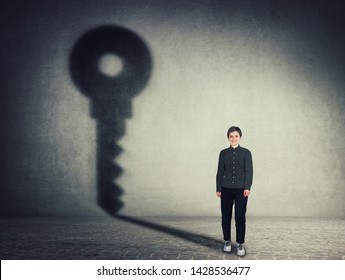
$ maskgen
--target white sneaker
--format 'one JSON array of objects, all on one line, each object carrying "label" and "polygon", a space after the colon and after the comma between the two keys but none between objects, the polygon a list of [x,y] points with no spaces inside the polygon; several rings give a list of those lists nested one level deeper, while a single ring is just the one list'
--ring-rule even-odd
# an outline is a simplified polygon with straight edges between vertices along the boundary
[{"label": "white sneaker", "polygon": [[223,249],[224,252],[231,252],[231,241],[225,241],[225,243]]},{"label": "white sneaker", "polygon": [[238,244],[237,249],[237,255],[240,256],[244,256],[246,253],[244,246],[244,244]]}]

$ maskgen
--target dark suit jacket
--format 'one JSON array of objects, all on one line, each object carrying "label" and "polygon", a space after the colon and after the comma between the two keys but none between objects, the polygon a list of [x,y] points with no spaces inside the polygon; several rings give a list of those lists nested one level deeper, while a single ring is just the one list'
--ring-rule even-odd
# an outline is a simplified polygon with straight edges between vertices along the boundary
[{"label": "dark suit jacket", "polygon": [[251,152],[247,149],[240,146],[236,147],[235,149],[230,146],[229,148],[225,149],[220,152],[217,172],[216,179],[216,191],[221,193],[221,188],[242,188],[250,190],[252,185],[253,175],[253,166]]}]

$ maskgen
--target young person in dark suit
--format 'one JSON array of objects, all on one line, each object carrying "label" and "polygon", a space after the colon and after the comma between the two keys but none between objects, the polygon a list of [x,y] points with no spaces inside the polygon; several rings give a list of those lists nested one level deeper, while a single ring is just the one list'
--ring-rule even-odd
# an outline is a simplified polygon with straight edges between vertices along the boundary
[{"label": "young person in dark suit", "polygon": [[236,240],[237,246],[236,252],[238,256],[244,256],[246,253],[244,245],[245,241],[246,221],[246,211],[248,198],[251,189],[253,177],[253,168],[251,152],[247,149],[240,146],[240,142],[242,135],[242,130],[238,127],[233,126],[228,129],[227,136],[230,143],[230,147],[225,149],[220,152],[216,179],[216,194],[221,200],[222,228],[223,236],[225,243],[223,249],[226,252],[231,252],[231,224],[233,205],[235,209]]}]

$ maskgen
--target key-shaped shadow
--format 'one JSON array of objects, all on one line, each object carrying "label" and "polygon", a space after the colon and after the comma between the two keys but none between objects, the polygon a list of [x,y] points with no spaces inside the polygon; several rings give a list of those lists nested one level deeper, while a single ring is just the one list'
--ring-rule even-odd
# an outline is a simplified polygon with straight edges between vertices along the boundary
[{"label": "key-shaped shadow", "polygon": [[[210,237],[181,230],[118,214],[123,204],[120,199],[122,192],[121,187],[115,184],[114,180],[122,173],[122,169],[114,163],[114,159],[121,153],[121,149],[116,142],[125,134],[125,119],[131,116],[131,99],[141,91],[148,82],[152,68],[152,59],[148,48],[143,40],[135,33],[122,27],[110,26],[101,26],[86,33],[77,41],[72,50],[70,57],[69,65],[72,78],[79,90],[85,95],[91,99],[91,116],[97,120],[97,200],[100,207],[110,215],[118,219],[170,235],[214,249],[219,248],[219,241]],[[108,55],[114,55],[122,61],[122,70],[116,75],[105,75],[100,68],[101,58]]]},{"label": "key-shaped shadow", "polygon": [[[121,153],[121,149],[116,142],[125,134],[125,119],[131,116],[131,99],[144,88],[149,79],[152,66],[150,53],[146,44],[138,35],[131,31],[122,27],[112,26],[101,26],[85,33],[75,44],[70,55],[69,65],[72,79],[81,92],[91,99],[91,116],[97,120],[97,198],[99,206],[113,217],[123,205],[120,199],[123,190],[113,182],[122,173],[122,169],[113,160]],[[100,64],[102,58],[111,55],[117,57],[122,64],[120,72],[115,75],[106,75],[101,71]]]}]

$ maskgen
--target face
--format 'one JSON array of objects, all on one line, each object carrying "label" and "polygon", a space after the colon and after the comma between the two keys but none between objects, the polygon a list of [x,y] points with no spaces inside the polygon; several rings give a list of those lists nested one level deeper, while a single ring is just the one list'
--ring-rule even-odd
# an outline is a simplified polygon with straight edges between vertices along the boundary
[{"label": "face", "polygon": [[238,146],[241,138],[239,132],[235,131],[231,132],[229,135],[229,139],[228,137],[231,146],[235,147]]}]

